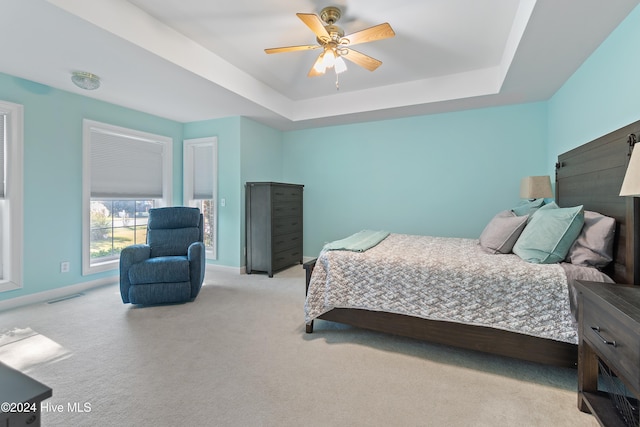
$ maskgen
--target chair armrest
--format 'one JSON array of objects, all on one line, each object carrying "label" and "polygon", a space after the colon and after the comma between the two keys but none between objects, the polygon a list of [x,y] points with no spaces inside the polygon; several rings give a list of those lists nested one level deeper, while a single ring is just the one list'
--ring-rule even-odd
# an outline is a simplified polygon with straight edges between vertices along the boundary
[{"label": "chair armrest", "polygon": [[139,244],[135,245],[132,245],[125,248],[121,251],[119,268],[120,270],[120,290],[123,303],[129,303],[129,296],[128,291],[131,284],[130,284],[128,272],[130,267],[135,264],[143,261],[149,258],[151,253],[151,247],[145,244]]},{"label": "chair armrest", "polygon": [[120,259],[121,265],[124,261],[124,263],[130,266],[131,265],[145,260],[150,258],[151,248],[148,244],[136,244],[124,248],[121,252]]},{"label": "chair armrest", "polygon": [[189,261],[191,284],[191,298],[195,298],[199,292],[204,279],[206,264],[206,255],[204,242],[194,242],[189,247],[187,257]]}]

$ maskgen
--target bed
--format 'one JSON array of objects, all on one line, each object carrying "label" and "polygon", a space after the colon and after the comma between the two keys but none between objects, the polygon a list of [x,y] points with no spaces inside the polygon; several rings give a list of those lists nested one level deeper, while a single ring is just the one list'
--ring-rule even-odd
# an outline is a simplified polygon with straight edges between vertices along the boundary
[{"label": "bed", "polygon": [[[327,304],[324,308],[312,307],[319,299],[328,298],[326,289],[365,286],[368,281],[376,286],[394,276],[399,283],[406,283],[402,269],[390,273],[387,266],[380,266],[374,258],[385,259],[396,250],[391,245],[407,245],[415,251],[438,251],[439,239],[427,236],[396,235],[392,233],[364,252],[344,251],[323,251],[322,257],[329,255],[333,263],[341,256],[354,258],[369,253],[375,260],[363,262],[363,258],[343,262],[344,269],[354,276],[342,283],[328,281],[326,276],[338,277],[326,271],[327,258],[306,262],[307,300],[305,304],[306,332],[312,334],[315,319],[337,322],[361,328],[551,365],[573,367],[577,364],[577,335],[572,310],[572,282],[576,277],[559,263],[535,273],[550,276],[542,288],[529,287],[534,284],[522,283],[530,291],[521,293],[539,296],[554,293],[566,295],[564,300],[547,301],[543,298],[525,303],[524,308],[509,307],[502,313],[526,312],[530,318],[552,317],[552,321],[536,325],[516,319],[506,319],[504,324],[474,317],[474,297],[464,301],[465,292],[454,293],[450,305],[455,317],[448,317],[446,295],[432,298],[432,304],[446,309],[434,312],[428,304],[417,305],[411,295],[391,295],[389,289],[362,290],[361,295],[376,294],[387,302],[373,307],[351,295],[345,298],[345,304]],[[619,193],[634,138],[632,134],[640,134],[639,121],[558,156],[556,167],[556,202],[559,208],[583,206],[584,211],[597,212],[615,220],[615,237],[613,241],[612,260],[602,271],[616,283],[640,283],[638,237],[640,223],[638,198],[620,197]],[[520,269],[537,266],[522,266],[513,259],[516,255],[486,255],[506,262],[503,273],[495,266],[497,275],[522,275]],[[470,245],[471,239],[446,239],[447,251],[478,251],[478,244]],[[466,286],[478,288],[496,286],[489,278],[480,282],[461,277]],[[535,312],[541,304],[560,311],[556,319],[551,312]],[[499,312],[498,305],[509,301],[509,297],[502,295],[490,303]],[[415,262],[421,265],[430,261],[408,260],[407,270],[415,269]],[[480,252],[465,252],[466,259],[483,257]],[[425,276],[424,281],[432,281],[437,284],[440,279]],[[564,277],[564,288],[558,289],[559,277]],[[525,327],[515,328],[508,322],[519,322]],[[410,256],[398,256],[393,262],[397,264],[400,258],[414,258]],[[412,294],[406,287],[399,294]],[[581,278],[593,281],[591,276]]]}]

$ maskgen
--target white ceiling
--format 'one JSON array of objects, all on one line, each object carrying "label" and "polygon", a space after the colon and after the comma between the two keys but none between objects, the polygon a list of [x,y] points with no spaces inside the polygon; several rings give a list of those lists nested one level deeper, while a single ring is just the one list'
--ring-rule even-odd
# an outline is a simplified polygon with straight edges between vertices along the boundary
[{"label": "white ceiling", "polygon": [[[640,0],[303,0],[231,0],[0,0],[0,36],[4,41],[0,72],[182,122],[243,115],[284,130],[544,100],[550,98],[637,4]],[[347,61],[348,71],[340,75],[338,91],[334,72],[313,79],[306,76],[320,51],[315,50],[266,55],[265,48],[315,43],[315,36],[295,13],[317,13],[328,4],[343,8],[343,18],[337,23],[348,34],[387,21],[395,31],[396,37],[359,45],[356,49],[383,62],[373,73]],[[103,79],[100,89],[89,92],[78,89],[69,81],[72,70],[91,71]]]}]

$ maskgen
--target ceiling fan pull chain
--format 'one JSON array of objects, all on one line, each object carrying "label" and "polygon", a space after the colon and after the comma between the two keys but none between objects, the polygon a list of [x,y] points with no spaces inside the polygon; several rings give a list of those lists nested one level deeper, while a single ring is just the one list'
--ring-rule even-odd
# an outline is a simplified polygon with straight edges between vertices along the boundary
[{"label": "ceiling fan pull chain", "polygon": [[339,91],[339,75],[340,74],[336,73],[336,90]]}]

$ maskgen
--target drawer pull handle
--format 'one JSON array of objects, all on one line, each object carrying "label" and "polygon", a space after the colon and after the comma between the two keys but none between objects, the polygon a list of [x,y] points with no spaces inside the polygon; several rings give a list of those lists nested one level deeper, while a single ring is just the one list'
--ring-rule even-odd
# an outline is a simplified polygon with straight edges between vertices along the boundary
[{"label": "drawer pull handle", "polygon": [[602,336],[600,332],[600,327],[596,326],[591,327],[591,328],[597,336],[601,339],[603,343],[607,345],[611,345],[614,347],[618,346],[617,345],[615,341],[609,341]]}]

